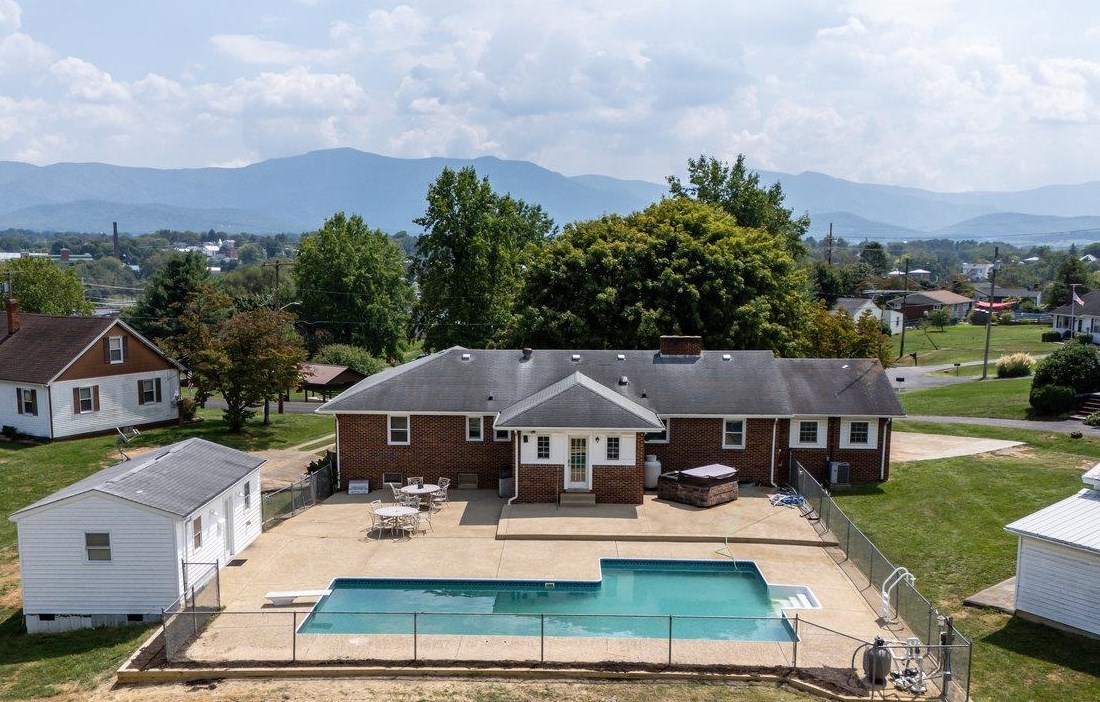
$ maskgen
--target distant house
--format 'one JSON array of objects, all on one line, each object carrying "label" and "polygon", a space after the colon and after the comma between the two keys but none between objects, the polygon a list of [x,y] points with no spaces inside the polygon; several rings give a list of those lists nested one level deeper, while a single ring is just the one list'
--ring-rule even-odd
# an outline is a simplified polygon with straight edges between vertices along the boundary
[{"label": "distant house", "polygon": [[16,300],[10,300],[0,318],[0,425],[29,436],[53,439],[112,431],[117,427],[158,425],[178,421],[179,365],[121,320],[99,317],[68,317],[20,313]]},{"label": "distant house", "polygon": [[305,394],[305,400],[309,402],[309,395],[311,391],[320,395],[324,400],[347,389],[367,377],[366,374],[346,366],[311,363],[304,363],[299,365],[301,376],[301,388]]},{"label": "distant house", "polygon": [[844,309],[854,320],[858,320],[864,313],[869,312],[886,327],[891,335],[898,334],[902,331],[903,322],[901,313],[894,310],[880,308],[873,301],[863,298],[838,298],[834,310]]},{"label": "distant house", "polygon": [[960,320],[966,317],[970,310],[972,305],[971,299],[948,290],[934,290],[910,293],[906,296],[900,296],[889,301],[889,308],[903,311],[906,322],[918,320],[932,310],[946,308],[950,315],[952,320]]},{"label": "distant house", "polygon": [[962,263],[962,275],[974,282],[984,281],[989,279],[990,273],[996,265],[992,263]]},{"label": "distant house", "polygon": [[1075,303],[1063,305],[1051,311],[1053,318],[1053,330],[1060,333],[1070,332],[1073,334],[1088,333],[1092,335],[1093,343],[1100,343],[1100,291],[1094,291],[1081,296],[1081,300],[1084,304]]},{"label": "distant house", "polygon": [[[916,268],[918,269],[913,269],[908,272],[908,280],[916,282],[926,282],[931,280],[931,271],[924,269]],[[901,270],[895,269],[885,274],[889,277],[897,278],[906,276],[906,273]]]},{"label": "distant house", "polygon": [[1018,537],[1015,608],[1017,615],[1078,633],[1100,638],[1100,597],[1097,592],[1100,581],[1100,463],[1082,475],[1085,487],[1072,496],[1007,525],[1004,530]]},{"label": "distant house", "polygon": [[[1008,287],[996,286],[993,290],[993,302],[1001,302],[1012,299],[1021,301],[1030,300],[1037,305],[1041,304],[1042,291],[1018,287]],[[992,284],[987,282],[973,284],[977,300],[989,301]]]},{"label": "distant house", "polygon": [[789,481],[795,461],[821,481],[861,483],[887,480],[892,418],[905,414],[881,364],[871,359],[780,359],[769,351],[704,351],[701,337],[665,336],[656,350],[447,349],[374,374],[316,410],[336,417],[338,459],[344,479],[367,479],[371,484],[412,475],[456,479],[461,474],[475,474],[481,488],[497,487],[500,469],[514,474],[514,501],[554,503],[565,492],[588,493],[597,503],[642,503],[645,457],[652,454],[668,472],[719,463],[738,468],[738,478],[769,484]]},{"label": "distant house", "polygon": [[17,528],[24,619],[29,633],[49,632],[159,620],[162,612],[192,587],[199,587],[256,539],[262,527],[259,469],[264,459],[201,439],[193,438],[130,458],[62,489],[10,515]]},{"label": "distant house", "polygon": [[1093,263],[1097,261],[1097,257],[1091,254],[1086,254],[1080,257],[1080,261],[1088,263]]}]

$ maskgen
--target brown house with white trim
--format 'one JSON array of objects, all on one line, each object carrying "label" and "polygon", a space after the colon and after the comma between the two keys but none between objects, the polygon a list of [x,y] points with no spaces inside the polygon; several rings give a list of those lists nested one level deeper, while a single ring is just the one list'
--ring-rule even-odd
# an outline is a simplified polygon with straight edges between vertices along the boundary
[{"label": "brown house with white trim", "polygon": [[770,351],[702,351],[700,337],[662,337],[660,351],[556,350],[472,350],[454,347],[370,376],[316,411],[336,415],[338,456],[342,480],[365,479],[378,486],[385,473],[457,479],[459,473],[477,473],[480,488],[494,488],[501,467],[514,471],[516,502],[553,502],[566,491],[592,492],[598,502],[639,504],[643,498],[645,455],[657,455],[667,472],[718,462],[738,468],[738,478],[769,484],[787,483],[793,461],[797,461],[821,481],[832,479],[831,463],[847,463],[847,483],[879,482],[888,479],[891,420],[904,414],[881,364],[869,359],[778,359]]},{"label": "brown house with white trim", "polygon": [[0,428],[23,435],[53,439],[114,431],[117,427],[146,426],[178,422],[179,366],[155,346],[122,321],[108,318],[58,316],[20,313],[17,301],[11,300],[0,318]]}]

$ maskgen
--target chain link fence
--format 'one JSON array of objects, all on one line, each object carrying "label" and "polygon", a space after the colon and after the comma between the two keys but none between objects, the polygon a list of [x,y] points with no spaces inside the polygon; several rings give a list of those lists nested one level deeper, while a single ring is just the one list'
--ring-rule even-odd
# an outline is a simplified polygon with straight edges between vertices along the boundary
[{"label": "chain link fence", "polygon": [[297,482],[275,491],[262,494],[262,505],[263,529],[268,530],[281,521],[292,517],[304,510],[330,497],[336,490],[336,470],[334,456],[331,451],[326,454],[319,467]]},{"label": "chain link fence", "polygon": [[[914,586],[911,580],[899,577],[899,570],[844,513],[820,483],[799,463],[795,462],[798,492],[813,511],[811,515],[838,542],[842,557],[839,564],[875,611],[886,610],[884,619],[897,618],[912,632],[922,646],[943,666],[942,653],[950,652],[949,660],[952,684],[947,692],[948,699],[969,699],[971,644],[953,625],[948,627],[942,614]],[[883,598],[883,586],[889,580],[897,580],[895,587],[887,589],[887,597]]]},{"label": "chain link fence", "polygon": [[166,658],[170,662],[174,660],[193,642],[219,612],[221,608],[219,563],[195,563],[183,562],[184,595],[162,610],[163,634]]}]

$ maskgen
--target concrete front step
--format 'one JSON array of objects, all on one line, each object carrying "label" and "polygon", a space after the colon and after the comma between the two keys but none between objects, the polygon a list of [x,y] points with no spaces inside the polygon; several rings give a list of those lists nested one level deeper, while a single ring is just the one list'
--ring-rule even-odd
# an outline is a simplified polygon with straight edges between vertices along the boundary
[{"label": "concrete front step", "polygon": [[594,492],[575,492],[572,491],[559,493],[559,506],[582,507],[592,507],[596,505],[596,500]]}]

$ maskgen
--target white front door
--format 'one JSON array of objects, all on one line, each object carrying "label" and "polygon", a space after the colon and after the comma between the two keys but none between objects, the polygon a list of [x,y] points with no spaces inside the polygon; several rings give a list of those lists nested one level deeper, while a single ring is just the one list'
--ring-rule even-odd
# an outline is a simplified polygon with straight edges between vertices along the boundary
[{"label": "white front door", "polygon": [[568,462],[566,466],[565,485],[566,490],[588,490],[590,486],[590,469],[588,451],[588,437],[569,437]]},{"label": "white front door", "polygon": [[235,554],[234,533],[234,514],[233,510],[234,502],[232,496],[227,496],[224,501],[223,508],[224,511],[223,516],[225,521],[224,526],[225,550],[226,562]]}]

